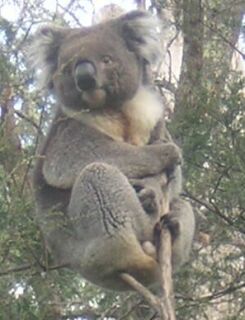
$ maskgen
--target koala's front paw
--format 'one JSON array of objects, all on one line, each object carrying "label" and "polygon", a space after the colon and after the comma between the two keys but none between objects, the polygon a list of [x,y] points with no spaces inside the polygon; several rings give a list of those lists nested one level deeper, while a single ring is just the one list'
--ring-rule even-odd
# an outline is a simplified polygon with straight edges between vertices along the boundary
[{"label": "koala's front paw", "polygon": [[144,185],[139,182],[134,182],[132,185],[136,192],[141,204],[143,208],[147,214],[152,214],[158,212],[159,208],[159,206],[157,200],[157,196],[154,190],[150,188],[146,188]]},{"label": "koala's front paw", "polygon": [[139,199],[143,208],[147,214],[153,214],[157,212],[158,212],[159,209],[158,206],[156,194],[154,191],[155,190],[144,188],[146,189],[142,189],[138,194]]},{"label": "koala's front paw", "polygon": [[182,163],[182,156],[180,148],[175,144],[173,143],[164,143],[158,145],[160,149],[161,148],[160,152],[160,156],[162,163],[162,170],[170,173],[174,171],[177,165],[181,165]]}]

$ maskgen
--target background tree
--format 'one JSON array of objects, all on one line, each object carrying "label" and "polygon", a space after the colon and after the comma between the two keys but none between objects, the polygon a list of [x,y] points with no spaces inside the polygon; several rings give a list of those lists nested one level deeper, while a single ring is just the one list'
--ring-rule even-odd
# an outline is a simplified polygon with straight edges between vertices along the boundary
[{"label": "background tree", "polygon": [[[163,23],[163,43],[167,48],[156,82],[159,90],[164,92],[166,104],[171,96],[172,103],[169,109],[170,130],[184,150],[185,196],[191,200],[200,219],[200,228],[191,260],[175,278],[176,310],[178,319],[244,319],[245,313],[244,287],[245,205],[245,128],[244,109],[245,103],[244,74],[233,68],[235,54],[241,62],[245,57],[241,48],[244,44],[244,2],[239,0],[182,0],[150,1],[150,10],[156,11]],[[33,76],[27,68],[25,53],[32,34],[42,22],[52,21],[64,25],[76,26],[89,23],[86,13],[97,12],[97,2],[72,0],[51,2],[38,0],[18,2],[14,1],[0,1],[0,141],[0,319],[88,319],[156,319],[154,313],[137,294],[131,293],[118,294],[101,290],[87,283],[78,275],[52,263],[38,228],[33,218],[34,207],[30,184],[30,178],[36,146],[45,133],[51,115],[54,102],[51,96],[45,97],[33,80]],[[135,1],[134,6],[145,7],[145,1]],[[15,19],[10,19],[9,15],[15,13]],[[173,115],[173,100],[175,111]]]}]

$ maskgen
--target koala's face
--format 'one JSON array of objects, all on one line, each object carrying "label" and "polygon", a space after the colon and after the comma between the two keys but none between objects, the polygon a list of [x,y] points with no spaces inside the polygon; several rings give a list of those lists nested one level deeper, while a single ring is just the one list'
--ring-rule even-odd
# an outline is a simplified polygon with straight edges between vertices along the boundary
[{"label": "koala's face", "polygon": [[136,54],[128,49],[123,39],[110,29],[106,28],[100,30],[96,29],[84,35],[77,30],[71,31],[61,44],[58,54],[57,69],[53,76],[53,83],[55,92],[61,103],[68,107],[77,111],[83,108],[87,108],[91,109],[100,108],[105,106],[111,108],[118,107],[123,102],[132,98],[139,87],[142,75],[142,67]]},{"label": "koala's face", "polygon": [[126,101],[131,99],[143,83],[144,74],[146,67],[155,61],[159,54],[159,45],[157,29],[158,21],[146,12],[135,11],[110,21],[88,28],[74,29],[47,27],[40,30],[37,36],[31,53],[34,64],[38,68],[43,68],[43,85],[53,87],[55,95],[60,103],[66,108],[76,111],[84,109],[119,108]]}]

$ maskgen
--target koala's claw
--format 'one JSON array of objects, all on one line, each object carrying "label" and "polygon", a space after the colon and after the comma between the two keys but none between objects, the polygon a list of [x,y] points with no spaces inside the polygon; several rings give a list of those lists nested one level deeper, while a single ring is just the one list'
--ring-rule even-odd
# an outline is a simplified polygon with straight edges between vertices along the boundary
[{"label": "koala's claw", "polygon": [[168,228],[171,234],[172,238],[173,241],[179,237],[180,233],[180,224],[178,219],[170,213],[163,216],[160,221],[162,227],[165,226]]}]

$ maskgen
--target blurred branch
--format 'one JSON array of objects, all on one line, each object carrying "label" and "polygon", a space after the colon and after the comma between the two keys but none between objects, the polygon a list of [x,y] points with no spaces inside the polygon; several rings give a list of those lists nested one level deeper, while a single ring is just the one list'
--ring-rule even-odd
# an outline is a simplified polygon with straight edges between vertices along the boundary
[{"label": "blurred branch", "polygon": [[97,320],[99,316],[99,315],[96,311],[91,308],[86,308],[86,309],[80,312],[72,313],[68,313],[60,317],[62,318],[59,319],[64,320],[80,319],[93,320]]},{"label": "blurred branch", "polygon": [[[36,264],[26,264],[21,266],[9,269],[2,271],[0,271],[0,277],[24,271],[29,270],[36,266]],[[43,269],[42,272],[44,272],[56,270],[61,269],[66,267],[66,265],[59,265],[49,266],[48,268],[43,265],[42,268]],[[32,276],[39,274],[40,274],[40,271],[32,274]]]},{"label": "blurred branch", "polygon": [[13,273],[16,273],[28,270],[32,268],[34,266],[31,264],[28,264],[24,265],[14,268],[3,271],[0,271],[0,276],[4,276],[9,275]]},{"label": "blurred branch", "polygon": [[[199,303],[210,301],[217,299],[224,296],[232,293],[238,290],[245,288],[245,282],[241,282],[240,284],[236,285],[235,286],[233,281],[232,283],[229,284],[225,289],[217,291],[213,293],[201,296],[197,298],[187,297],[180,295],[176,295],[176,299],[182,299],[180,300],[190,301],[198,304]],[[242,277],[245,274],[241,274],[241,279]]]},{"label": "blurred branch", "polygon": [[[244,1],[234,1],[227,6],[223,10],[220,8],[219,10],[215,9],[211,9],[203,2],[203,6],[212,18],[205,21],[203,21],[204,26],[219,37],[222,41],[228,45],[235,51],[240,54],[243,59],[245,59],[245,54],[236,46],[241,29],[242,20],[245,13],[245,8]],[[232,29],[231,31],[230,38],[227,38],[222,31],[222,30],[215,25],[218,20],[222,14],[222,20],[224,20],[224,17],[228,17],[232,19],[232,23],[231,25]]]},{"label": "blurred branch", "polygon": [[62,15],[62,19],[66,13],[67,14],[71,16],[73,20],[77,23],[77,25],[81,27],[82,25],[80,21],[76,16],[70,9],[73,5],[76,0],[71,0],[67,6],[65,6],[61,5],[58,1],[57,5],[59,9],[60,8],[65,12]]},{"label": "blurred branch", "polygon": [[[104,320],[104,318],[111,317],[113,317],[117,309],[118,309],[123,305],[124,305],[129,301],[131,300],[134,293],[132,294],[127,295],[127,297],[120,302],[120,305],[117,300],[114,304],[113,304],[106,310],[101,314],[98,320]],[[127,317],[142,301],[141,299],[140,301],[136,302],[128,311],[121,316],[120,316],[118,320],[121,320]]]},{"label": "blurred branch", "polygon": [[37,131],[39,135],[40,134],[43,135],[42,130],[41,130],[39,125],[32,119],[20,111],[19,110],[15,110],[14,112],[17,116],[31,124]]},{"label": "blurred branch", "polygon": [[160,89],[163,88],[168,90],[174,94],[176,93],[176,88],[174,84],[170,82],[165,79],[159,79],[155,80],[156,87],[157,85]]},{"label": "blurred branch", "polygon": [[16,151],[16,150],[20,151],[21,147],[20,139],[19,138],[15,131],[15,126],[16,128],[13,109],[13,104],[14,90],[12,86],[7,84],[3,90],[2,96],[0,101],[1,115],[1,121],[4,125],[4,134],[6,138],[10,144],[12,148]]},{"label": "blurred branch", "polygon": [[245,55],[235,44],[237,41],[238,35],[235,39],[235,43],[231,41],[224,36],[221,30],[219,30],[216,26],[215,28],[210,25],[211,24],[205,23],[204,22],[204,26],[208,28],[210,30],[217,35],[227,44],[235,51],[241,55],[242,59],[245,59]]},{"label": "blurred branch", "polygon": [[[130,310],[128,310],[117,319],[119,320],[128,319],[129,315],[135,310],[137,310],[138,306],[139,307],[143,300],[139,300],[139,301],[133,304],[129,309]],[[120,304],[123,305],[123,304],[124,303]],[[102,318],[100,319],[102,320]]]},{"label": "blurred branch", "polygon": [[231,284],[231,285],[224,289],[213,293],[214,294],[207,295],[200,298],[204,300],[208,299],[211,300],[217,299],[223,296],[231,293],[241,289],[244,288],[245,288],[245,282],[242,283],[238,285],[234,285],[234,283]]},{"label": "blurred branch", "polygon": [[235,224],[231,219],[224,215],[214,203],[208,203],[207,201],[199,199],[188,191],[186,191],[186,196],[192,200],[203,206],[210,211],[214,213],[224,220],[224,221],[238,230],[243,233],[245,233],[245,229],[242,228],[242,227],[235,225]]}]

